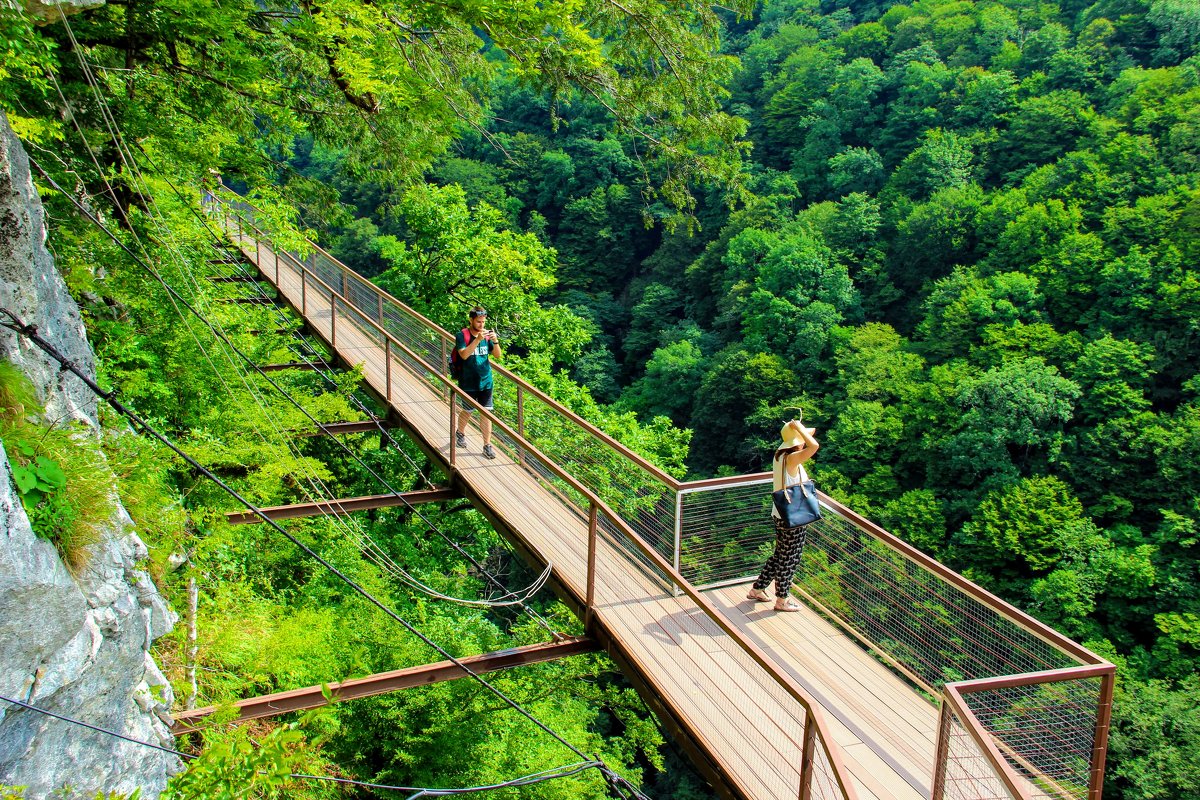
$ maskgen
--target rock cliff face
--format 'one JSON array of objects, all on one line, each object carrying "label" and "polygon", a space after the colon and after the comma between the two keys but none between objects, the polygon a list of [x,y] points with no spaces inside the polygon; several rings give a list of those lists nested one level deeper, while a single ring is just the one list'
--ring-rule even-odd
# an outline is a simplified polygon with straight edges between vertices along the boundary
[{"label": "rock cliff face", "polygon": [[38,24],[52,24],[62,19],[63,15],[71,15],[92,8],[103,6],[106,0],[64,0],[60,2],[44,2],[40,0],[23,0],[22,4],[27,14]]},{"label": "rock cliff face", "polygon": [[[170,747],[173,741],[164,719],[172,701],[171,688],[148,651],[153,640],[171,629],[177,619],[140,566],[148,554],[127,513],[119,506],[84,572],[75,578],[64,567],[51,543],[35,537],[13,485],[7,455],[0,446],[0,694],[142,740]],[[66,785],[69,796],[92,798],[98,791],[127,793],[140,788],[144,797],[155,797],[180,765],[174,756],[99,733],[0,701],[0,784],[26,785],[28,798],[44,797]],[[86,372],[95,373],[79,310],[67,290],[45,245],[45,215],[30,178],[28,158],[0,112],[0,306],[14,311]],[[82,383],[7,330],[0,332],[0,356],[17,364],[31,379],[51,419],[76,419],[97,430],[96,400]]]}]

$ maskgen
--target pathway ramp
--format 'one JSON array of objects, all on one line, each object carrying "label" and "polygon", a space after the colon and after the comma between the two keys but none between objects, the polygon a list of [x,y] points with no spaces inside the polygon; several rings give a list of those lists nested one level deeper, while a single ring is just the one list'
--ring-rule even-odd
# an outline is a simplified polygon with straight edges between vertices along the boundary
[{"label": "pathway ramp", "polygon": [[[987,730],[975,708],[934,702],[948,667],[908,653],[922,646],[959,661],[964,676],[973,678],[972,658],[999,675],[1079,671],[1088,652],[958,577],[960,584],[929,565],[943,568],[827,498],[801,595],[810,605],[799,613],[781,614],[745,599],[750,565],[757,563],[770,536],[764,500],[770,492],[763,475],[687,483],[671,480],[502,368],[497,377],[496,460],[482,457],[479,431],[471,428],[466,449],[453,446],[451,399],[456,391],[444,374],[449,335],[319,251],[303,259],[277,249],[244,213],[225,220],[240,250],[344,363],[360,367],[366,383],[387,402],[408,433],[439,463],[460,490],[528,555],[552,567],[556,585],[685,745],[722,795],[759,800],[817,798],[916,800],[931,797],[1098,797],[1095,747],[1106,727],[1104,662],[1095,659],[1092,672],[1053,678],[1085,683],[1065,695],[1081,721],[1063,727],[1061,709],[1048,711],[1039,731],[1059,727],[1059,766],[1014,738]],[[974,647],[967,632],[940,633],[912,616],[923,602],[951,628],[960,614],[1004,622],[1003,634],[980,643],[981,654],[961,656]],[[902,624],[889,632],[864,615],[885,613],[890,602]],[[1022,686],[1060,686],[1043,677]],[[889,649],[873,643],[890,637],[901,640]],[[917,569],[938,572],[935,582]]]}]

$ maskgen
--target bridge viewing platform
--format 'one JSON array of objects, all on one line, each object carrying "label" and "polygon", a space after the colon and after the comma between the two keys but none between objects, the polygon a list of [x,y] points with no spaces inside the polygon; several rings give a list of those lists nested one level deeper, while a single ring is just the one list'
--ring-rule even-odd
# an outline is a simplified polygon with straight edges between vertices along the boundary
[{"label": "bridge viewing platform", "polygon": [[445,372],[454,337],[310,243],[302,253],[286,252],[243,203],[222,201],[209,206],[246,258],[345,364],[361,366],[364,381],[389,407],[397,422],[446,474],[450,488],[462,493],[532,562],[552,565],[553,587],[605,648],[721,795],[739,798],[841,798],[845,800],[1100,798],[1114,678],[1113,665],[923,554],[829,497],[821,496],[824,518],[811,526],[796,596],[806,605],[800,613],[778,614],[743,598],[772,541],[769,474],[679,482],[501,365],[495,366],[494,461],[454,446],[452,400],[461,392]]}]

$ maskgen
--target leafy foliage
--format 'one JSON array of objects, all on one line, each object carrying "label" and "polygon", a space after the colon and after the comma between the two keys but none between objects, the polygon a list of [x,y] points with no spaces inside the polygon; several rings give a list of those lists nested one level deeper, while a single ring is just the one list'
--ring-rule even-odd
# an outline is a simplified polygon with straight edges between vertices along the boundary
[{"label": "leafy foliage", "polygon": [[114,505],[108,478],[111,473],[88,433],[43,421],[44,413],[28,380],[11,363],[0,364],[0,396],[4,403],[0,416],[0,433],[11,468],[13,482],[34,531],[38,536],[52,541],[66,564],[76,574],[86,566],[91,556],[91,547],[98,542],[103,528],[112,522]]},{"label": "leafy foliage", "polygon": [[[761,468],[782,414],[801,404],[825,443],[812,471],[833,494],[1122,663],[1124,680],[1115,713],[1110,789],[1118,798],[1197,796],[1188,729],[1167,720],[1194,709],[1200,525],[1200,278],[1200,46],[1194,2],[1157,0],[962,3],[955,0],[769,0],[717,45],[722,12],[676,2],[416,6],[343,2],[286,6],[156,2],[107,6],[71,21],[82,51],[98,61],[115,118],[158,175],[198,181],[210,167],[247,184],[276,219],[311,228],[342,258],[453,330],[470,303],[488,306],[521,373],[680,475]],[[90,264],[121,261],[111,245],[63,226],[56,234],[72,285],[112,300],[88,309],[104,375],[259,502],[283,502],[302,495],[311,481],[370,486],[351,461],[316,442],[292,449],[278,433],[306,423],[289,410],[259,409],[262,386],[226,381],[196,367],[209,357],[158,292],[124,269],[101,275]],[[187,496],[195,531],[163,538],[188,549],[204,582],[205,656],[216,667],[204,690],[213,700],[234,694],[241,673],[265,689],[416,661],[429,655],[407,645],[379,654],[395,637],[367,612],[353,630],[336,629],[325,609],[354,605],[293,554],[218,522],[224,501],[172,464],[159,465]],[[103,130],[62,26],[33,30],[21,16],[0,11],[5,32],[0,100],[20,134],[44,147],[67,139],[47,65],[101,152],[97,170],[77,144],[56,150],[95,197],[102,173],[116,180],[114,216],[132,231],[157,231],[154,214]],[[440,742],[475,748],[481,765],[520,765],[433,722],[428,739],[394,730],[403,715],[459,714],[478,700],[440,688],[421,699],[377,703],[364,729],[342,720],[372,770],[433,769]],[[513,620],[442,615],[392,584],[334,529],[297,526],[349,570],[473,651],[521,631]],[[438,585],[468,591],[479,583],[449,552],[421,545],[411,518],[381,513],[374,533]],[[272,322],[206,303],[256,357],[286,354],[281,341],[241,334]],[[563,724],[582,733],[628,710],[617,692],[580,700]],[[323,420],[351,417],[348,383],[317,401],[302,377],[288,383]],[[485,556],[503,558],[495,540],[471,514],[437,520]],[[645,731],[614,744],[624,763],[654,756]],[[396,452],[370,453],[404,482],[418,479]],[[376,732],[398,745],[395,757],[377,750]],[[250,637],[225,620],[242,607]],[[173,283],[190,285],[182,268],[163,266]],[[684,215],[691,238],[666,229]],[[326,656],[309,659],[303,644],[315,640]],[[167,227],[186,230],[179,209]]]}]

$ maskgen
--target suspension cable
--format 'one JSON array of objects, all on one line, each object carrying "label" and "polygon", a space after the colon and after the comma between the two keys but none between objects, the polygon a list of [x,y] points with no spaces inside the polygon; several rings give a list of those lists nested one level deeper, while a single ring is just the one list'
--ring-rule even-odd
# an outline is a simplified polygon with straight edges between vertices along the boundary
[{"label": "suspension cable", "polygon": [[[525,605],[522,599],[507,600],[517,596],[517,592],[509,591],[498,599],[492,598],[480,601],[451,597],[435,590],[418,580],[394,563],[387,554],[366,534],[356,527],[357,525],[322,510],[322,514],[336,527],[344,528],[365,552],[380,568],[398,578],[412,587],[438,598],[469,605],[484,606],[518,605],[553,637],[558,639],[558,635],[540,614]],[[120,134],[120,127],[111,111],[103,94],[100,90],[92,70],[76,40],[70,24],[60,9],[63,24],[70,38],[84,76],[99,106],[110,136],[123,163],[131,176],[137,179],[140,173],[131,149],[127,155],[125,140]],[[141,264],[172,294],[171,301],[178,315],[183,316],[176,302],[177,297],[222,340],[247,363],[254,367],[269,383],[290,401],[315,424],[320,424],[289,393],[272,380],[243,353],[216,330],[213,325],[167,285],[166,281],[157,275],[147,265]],[[415,514],[425,523],[428,528],[436,532],[456,550],[470,561],[491,584],[501,590],[505,588],[482,564],[449,537],[436,525],[405,499],[401,497],[402,502],[406,505],[409,511]],[[83,140],[102,180],[114,202],[119,206],[115,193],[101,169],[91,147],[79,126],[78,120],[72,115],[76,129]],[[238,370],[230,358],[231,363],[245,387],[262,410],[266,419],[273,422],[269,409],[246,379],[245,374]],[[348,453],[365,469],[384,485],[394,496],[400,494],[372,469],[355,453],[339,440],[338,444]],[[527,599],[537,592],[549,577],[551,568],[549,564],[541,576],[521,594]],[[172,247],[168,247],[186,277],[191,277],[194,289],[200,294],[197,283],[186,266],[186,259],[182,258]],[[228,392],[229,388],[220,373],[212,363],[205,348],[188,325],[187,326],[189,332]],[[169,236],[170,228],[161,220],[162,214],[158,210],[157,204],[151,194],[149,200],[159,223]],[[46,69],[47,73],[53,82],[64,105],[69,106],[53,71]],[[402,448],[398,448],[420,476],[429,482],[427,478]],[[305,469],[303,461],[289,443],[284,444],[303,469]],[[130,224],[134,238],[144,254],[149,258],[146,248]],[[309,473],[306,478],[316,488],[318,484],[324,485],[320,478]],[[386,433],[381,426],[377,426],[393,444],[397,444],[390,434]],[[53,182],[42,168],[34,162],[40,173],[48,180]],[[179,196],[179,191],[164,174],[163,177]],[[118,245],[129,252],[111,233],[106,230]],[[214,238],[218,238],[206,223],[204,226]],[[369,414],[359,401],[354,398],[360,409]],[[323,377],[333,385],[336,386],[332,379],[322,373]],[[307,500],[315,500],[312,496],[305,492]],[[258,432],[265,443],[269,443],[265,436]],[[194,213],[190,203],[184,204]],[[280,433],[278,425],[276,425],[276,434]],[[127,225],[130,222],[126,216]],[[71,197],[64,192],[64,196]],[[330,499],[328,496],[321,499]],[[129,254],[137,260],[136,256]],[[90,219],[90,214],[85,213]],[[92,220],[98,224],[98,220]],[[139,148],[144,153],[144,149]],[[61,188],[57,187],[61,193]]]},{"label": "suspension cable", "polygon": [[[553,567],[549,564],[531,585],[520,591],[507,590],[499,599],[478,600],[453,597],[437,591],[398,566],[376,543],[337,515],[322,510],[322,514],[331,519],[332,523],[346,531],[372,558],[385,571],[416,589],[436,598],[471,606],[519,606],[553,637],[558,639],[559,635],[542,616],[526,605],[526,601],[539,591],[549,579]],[[30,157],[29,162],[47,182],[71,202],[81,214],[104,232],[139,266],[163,286],[174,302],[181,304],[207,326],[212,334],[226,344],[229,348],[308,418],[315,425],[321,425],[318,420],[232,341],[162,277],[158,272],[132,251],[110,230],[58,184],[34,158]],[[393,488],[389,483],[342,442],[338,440],[338,445],[349,453],[393,494],[399,496],[403,504],[428,526],[448,541],[452,541],[428,517]],[[503,584],[457,543],[452,544],[458,552],[471,560],[492,585],[504,590]]]},{"label": "suspension cable", "polygon": [[[409,792],[415,792],[408,800],[423,797],[457,795],[513,787],[520,787],[572,776],[589,769],[595,768],[602,771],[607,768],[602,760],[586,760],[552,768],[494,784],[455,788],[426,788],[383,784],[330,776],[313,775],[302,773],[289,773],[288,779],[328,782],[362,788]],[[154,749],[190,761],[198,760],[199,756],[131,737],[110,729],[95,725],[67,715],[61,714],[15,699],[0,694],[0,700],[21,708],[141,746]]]},{"label": "suspension cable", "polygon": [[[115,390],[105,391],[72,362],[38,334],[36,327],[25,323],[9,309],[0,307],[0,313],[8,317],[12,322],[0,322],[0,326],[22,335],[82,381],[93,393],[142,430],[171,450],[192,468],[215,484],[328,571],[365,599],[501,700],[583,760],[588,760],[584,753],[489,681],[435,642],[322,556],[283,528],[252,503],[120,401]],[[606,766],[601,769],[609,778],[630,784]]]}]

